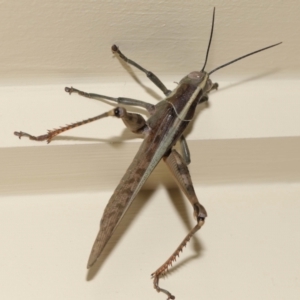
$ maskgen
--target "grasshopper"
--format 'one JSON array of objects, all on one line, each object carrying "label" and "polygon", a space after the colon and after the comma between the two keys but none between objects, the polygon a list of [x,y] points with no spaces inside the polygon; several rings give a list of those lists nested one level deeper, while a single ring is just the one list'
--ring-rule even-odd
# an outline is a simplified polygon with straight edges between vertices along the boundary
[{"label": "grasshopper", "polygon": [[[88,261],[87,268],[91,268],[96,262],[130,205],[149,176],[161,160],[165,162],[179,186],[190,202],[193,208],[193,215],[196,220],[196,224],[169,258],[152,274],[154,288],[159,292],[165,293],[169,299],[176,299],[171,293],[159,286],[159,279],[171,266],[192,236],[203,226],[207,213],[204,207],[200,204],[196,195],[188,168],[190,157],[188,147],[183,134],[187,126],[192,120],[196,109],[199,104],[208,101],[208,94],[213,90],[217,90],[219,84],[211,82],[210,75],[214,72],[246,57],[281,44],[277,43],[242,56],[218,67],[209,72],[204,71],[206,65],[213,34],[215,14],[214,8],[210,36],[205,61],[201,71],[193,71],[183,78],[173,91],[167,89],[157,76],[132,60],[127,58],[116,45],[112,45],[112,52],[118,55],[120,59],[142,71],[167,97],[155,105],[134,99],[121,97],[115,98],[99,94],[87,93],[71,87],[64,90],[70,94],[75,93],[85,97],[99,100],[104,99],[121,104],[142,107],[148,111],[150,117],[147,121],[139,114],[129,112],[123,107],[117,107],[100,115],[53,130],[49,130],[47,134],[36,136],[20,131],[13,133],[19,137],[26,136],[32,140],[41,141],[46,140],[49,144],[53,138],[64,131],[107,117],[112,116],[122,119],[126,127],[133,132],[144,136],[144,140],[133,160],[110,199],[104,211],[100,224],[100,229],[95,241]],[[173,148],[177,142],[181,143],[182,155]]]}]

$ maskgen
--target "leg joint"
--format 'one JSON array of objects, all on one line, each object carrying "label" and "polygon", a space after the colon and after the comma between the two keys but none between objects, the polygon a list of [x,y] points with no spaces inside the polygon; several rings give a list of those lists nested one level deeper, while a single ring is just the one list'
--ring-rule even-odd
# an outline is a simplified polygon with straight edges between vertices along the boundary
[{"label": "leg joint", "polygon": [[198,202],[199,203],[194,204],[194,217],[196,218],[197,222],[202,221],[200,220],[205,221],[203,220],[207,217],[207,213],[204,207]]},{"label": "leg joint", "polygon": [[114,116],[118,118],[123,118],[126,114],[126,110],[124,108],[120,107],[116,107],[113,111],[114,112]]}]

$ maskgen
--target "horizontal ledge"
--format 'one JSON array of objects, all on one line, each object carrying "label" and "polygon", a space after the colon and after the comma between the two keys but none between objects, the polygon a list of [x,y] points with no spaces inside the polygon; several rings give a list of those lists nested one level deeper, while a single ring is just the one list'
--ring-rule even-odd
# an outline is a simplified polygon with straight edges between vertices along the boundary
[{"label": "horizontal ledge", "polygon": [[[71,145],[51,145],[43,147],[2,148],[0,158],[3,172],[0,173],[0,179],[1,183],[0,194],[4,195],[23,194],[62,193],[88,191],[113,190],[116,186],[136,153],[140,143],[101,143],[99,144]],[[217,140],[188,141],[193,162],[189,166],[194,185],[206,185],[271,182],[300,182],[300,137],[284,137],[278,138]],[[166,167],[161,163],[147,181],[144,188],[152,189],[161,184],[170,188],[176,186]]]},{"label": "horizontal ledge", "polygon": [[[221,82],[217,76],[212,76],[212,80],[219,83],[219,90],[211,93],[208,104],[202,104],[197,110],[193,120],[185,132],[189,140],[206,140],[278,137],[300,136],[300,120],[299,116],[300,106],[300,92],[298,80],[267,80],[269,74],[260,74],[249,78],[238,78]],[[149,102],[155,104],[164,97],[161,92],[150,82],[139,83],[128,80],[116,82],[99,82],[99,84],[77,83],[71,80],[63,85],[2,87],[0,91],[0,110],[2,114],[0,120],[1,129],[0,133],[1,147],[40,146],[27,139],[18,140],[13,134],[14,131],[24,131],[36,135],[47,133],[47,129],[51,129],[99,115],[113,108],[107,101],[97,101],[79,96],[75,94],[71,96],[64,91],[65,86],[73,86],[87,92],[98,93],[114,97],[129,97]],[[124,126],[123,122],[114,118],[106,118],[85,126],[81,126],[63,134],[55,140],[55,144],[63,145],[92,143],[105,140],[116,141],[122,141],[135,138]],[[176,83],[162,79],[169,89],[176,88]],[[128,110],[144,114],[145,110],[128,106]],[[183,76],[174,76],[173,81],[179,81]]]}]

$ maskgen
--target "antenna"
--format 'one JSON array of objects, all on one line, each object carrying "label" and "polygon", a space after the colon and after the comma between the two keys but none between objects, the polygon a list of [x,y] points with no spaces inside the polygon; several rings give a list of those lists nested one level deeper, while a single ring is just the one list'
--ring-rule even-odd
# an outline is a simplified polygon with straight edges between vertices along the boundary
[{"label": "antenna", "polygon": [[208,46],[205,60],[204,65],[201,71],[201,72],[204,71],[208,58],[208,56],[209,52],[212,39],[214,26],[215,12],[215,8],[214,6],[213,15],[212,24],[210,36],[209,42]]},{"label": "antenna", "polygon": [[214,69],[207,74],[211,75],[214,72],[237,61],[252,55],[257,53],[268,49],[276,46],[282,43],[283,42],[280,42],[269,46],[255,51],[242,56],[229,62],[222,65]]}]

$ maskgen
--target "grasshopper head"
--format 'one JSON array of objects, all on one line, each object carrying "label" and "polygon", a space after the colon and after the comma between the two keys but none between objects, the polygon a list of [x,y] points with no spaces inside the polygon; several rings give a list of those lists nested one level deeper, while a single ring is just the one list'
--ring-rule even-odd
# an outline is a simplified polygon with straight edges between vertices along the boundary
[{"label": "grasshopper head", "polygon": [[208,100],[208,96],[209,92],[213,89],[217,89],[218,85],[217,83],[212,83],[211,78],[210,80],[209,75],[207,72],[203,71],[193,71],[187,75],[187,77],[190,81],[192,84],[196,86],[201,85],[202,93],[201,97],[198,101],[198,105],[199,104]]}]

